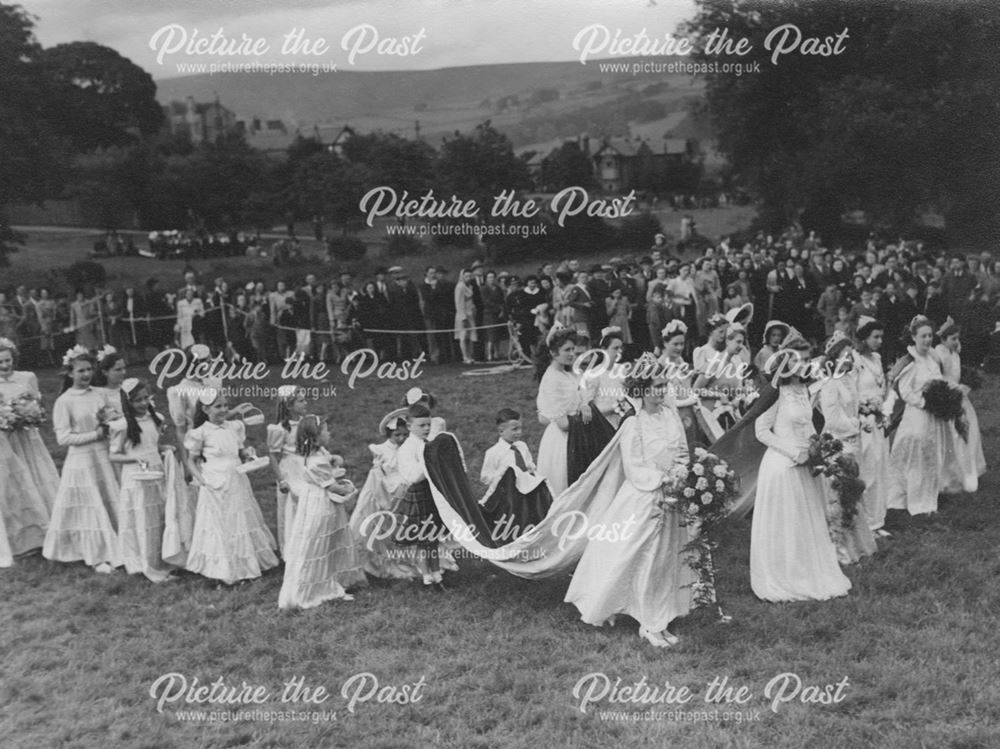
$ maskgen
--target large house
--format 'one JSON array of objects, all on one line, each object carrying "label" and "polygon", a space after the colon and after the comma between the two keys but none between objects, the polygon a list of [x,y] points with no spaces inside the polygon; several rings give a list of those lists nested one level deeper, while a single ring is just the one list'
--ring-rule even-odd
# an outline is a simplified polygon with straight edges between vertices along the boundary
[{"label": "large house", "polygon": [[237,131],[237,123],[235,114],[220,104],[218,98],[212,103],[197,103],[189,95],[185,101],[172,101],[163,107],[167,128],[171,135],[186,135],[192,143],[213,142],[221,135]]},{"label": "large house", "polygon": [[604,139],[592,156],[595,168],[595,175],[602,190],[609,192],[620,192],[635,188],[640,189],[653,187],[672,168],[691,161],[697,153],[697,145],[693,140],[664,137],[660,140],[620,137]]}]

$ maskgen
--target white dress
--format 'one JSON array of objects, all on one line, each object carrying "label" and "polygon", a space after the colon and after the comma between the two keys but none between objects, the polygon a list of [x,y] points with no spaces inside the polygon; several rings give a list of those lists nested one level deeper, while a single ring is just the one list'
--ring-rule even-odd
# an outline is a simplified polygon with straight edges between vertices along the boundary
[{"label": "white dress", "polygon": [[275,554],[275,539],[266,525],[247,476],[236,471],[240,464],[239,451],[245,442],[245,427],[241,421],[226,421],[221,426],[207,422],[185,434],[184,445],[190,455],[204,458],[201,468],[204,485],[200,487],[191,545],[187,560],[187,570],[230,584],[240,580],[258,578],[264,570],[277,566],[278,560]]},{"label": "white dress", "polygon": [[289,420],[289,429],[286,430],[282,424],[271,424],[267,426],[266,439],[269,454],[278,462],[278,471],[283,480],[288,483],[289,489],[286,493],[276,488],[277,539],[280,549],[284,549],[288,541],[287,537],[293,523],[297,505],[297,499],[291,486],[297,483],[298,478],[297,474],[302,461],[291,461],[286,459],[296,454],[297,431],[299,419]]},{"label": "white dress", "polygon": [[53,407],[53,421],[57,442],[69,447],[62,469],[61,478],[43,548],[43,555],[48,559],[65,562],[82,561],[91,566],[107,563],[118,567],[121,563],[121,552],[116,530],[117,519],[115,510],[119,494],[119,486],[108,456],[108,446],[98,430],[97,412],[106,404],[104,393],[89,387],[85,389],[71,388],[58,397]]},{"label": "white dress", "polygon": [[49,518],[48,509],[26,465],[11,448],[8,432],[0,432],[0,473],[3,477],[0,481],[0,567],[12,566],[14,556],[43,547]]},{"label": "white dress", "polygon": [[923,388],[931,379],[943,379],[939,361],[931,354],[920,356],[912,345],[907,352],[914,358],[901,372],[897,381],[899,395],[906,405],[892,443],[890,464],[892,477],[888,508],[893,509],[906,509],[912,515],[937,512],[938,494],[945,490],[951,482],[949,466],[957,465],[956,443],[959,439],[953,424],[934,416],[924,408]]},{"label": "white dress", "polygon": [[684,547],[692,538],[693,526],[680,526],[678,514],[658,508],[656,502],[663,495],[660,487],[670,468],[687,463],[687,447],[683,427],[675,409],[665,408],[654,415],[643,410],[622,422],[619,446],[626,478],[605,513],[590,527],[607,531],[586,545],[564,600],[577,606],[584,622],[599,626],[618,614],[630,615],[643,627],[656,632],[666,629],[671,621],[688,613],[693,607],[693,587],[698,578],[687,562]]},{"label": "white dress", "polygon": [[326,601],[343,598],[347,588],[366,582],[358,538],[350,528],[348,513],[344,504],[357,493],[352,484],[345,482],[351,488],[347,494],[336,493],[337,473],[326,450],[321,449],[304,460],[298,455],[286,459],[304,464],[297,474],[295,490],[299,500],[284,552],[285,565],[283,582],[279,595],[279,608],[312,608]]},{"label": "white dress", "polygon": [[[987,466],[983,450],[981,433],[977,415],[968,395],[963,397],[963,409],[968,427],[968,439],[964,441],[959,434],[955,446],[958,460],[950,482],[945,492],[956,493],[963,491],[974,492],[978,489],[978,478],[986,472]],[[961,377],[961,360],[959,352],[952,352],[940,343],[934,350],[940,360],[943,377],[950,382],[959,384]]]},{"label": "white dress", "polygon": [[[171,568],[162,558],[161,553],[165,523],[166,489],[166,477],[153,480],[135,478],[141,469],[138,462],[121,464],[118,535],[125,569],[130,574],[143,574],[153,582],[161,582],[167,579]],[[137,418],[141,434],[140,445],[133,445],[127,438],[127,421],[122,417],[111,424],[110,452],[145,461],[150,471],[163,471],[163,462],[158,450],[159,431],[150,415]]]},{"label": "white dress", "polygon": [[[31,427],[8,434],[10,447],[26,466],[45,504],[48,515],[51,511],[60,482],[60,476],[49,450],[45,445],[37,427]],[[7,378],[0,377],[0,398],[12,400],[23,394],[33,394],[40,397],[40,392],[36,375],[28,371],[15,371]]]},{"label": "white dress", "polygon": [[[820,403],[825,422],[824,430],[842,442],[844,452],[858,459],[861,445],[860,441],[861,423],[858,410],[860,401],[858,395],[857,373],[853,370],[840,377],[829,379],[820,389]],[[827,518],[831,536],[842,564],[854,563],[864,556],[874,554],[877,550],[875,539],[862,501],[851,527],[845,529],[842,524],[839,498],[828,477],[821,477],[826,500]]]},{"label": "white dress", "polygon": [[[878,530],[884,526],[891,480],[890,459],[890,444],[883,426],[876,426],[872,417],[865,417],[869,422],[870,431],[862,431],[860,437],[861,448],[859,458],[860,477],[866,484],[864,499],[865,509],[872,530]],[[880,355],[876,351],[866,355],[855,354],[854,364],[858,380],[858,393],[860,401],[868,400],[880,409],[886,394],[886,383]]]},{"label": "white dress", "polygon": [[830,538],[825,514],[823,488],[820,478],[813,476],[808,466],[796,464],[793,458],[808,447],[810,436],[815,433],[812,421],[812,409],[806,386],[799,383],[781,385],[776,403],[758,418],[755,424],[755,436],[767,447],[758,472],[751,532],[750,559],[751,586],[755,595],[766,601],[824,600],[846,595],[852,584],[840,569],[836,550]]},{"label": "white dress", "polygon": [[549,419],[539,445],[536,474],[547,480],[552,496],[556,497],[568,487],[568,431],[564,431],[556,424],[556,420],[579,411],[582,399],[577,376],[553,364],[545,372],[540,383],[537,399],[537,406],[539,414]]}]

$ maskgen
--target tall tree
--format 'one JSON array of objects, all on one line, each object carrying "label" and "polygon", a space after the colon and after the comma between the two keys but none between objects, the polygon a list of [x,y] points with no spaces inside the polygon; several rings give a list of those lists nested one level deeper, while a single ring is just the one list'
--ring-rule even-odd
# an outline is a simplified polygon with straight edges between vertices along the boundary
[{"label": "tall tree", "polygon": [[492,126],[490,120],[477,126],[473,134],[466,135],[456,131],[453,137],[445,140],[440,150],[437,165],[437,173],[445,196],[453,194],[463,201],[476,200],[484,219],[488,218],[494,196],[505,190],[521,190],[531,186],[526,164],[515,156],[510,140]]},{"label": "tall tree", "polygon": [[67,133],[79,150],[126,144],[140,136],[154,135],[162,126],[164,115],[156,99],[156,85],[149,74],[113,49],[91,42],[72,42],[45,49],[39,58],[56,88],[56,93],[64,109],[64,116],[60,119]]},{"label": "tall tree", "polygon": [[[995,51],[1000,48],[1000,4],[983,2],[929,3],[892,0],[827,0],[818,3],[807,0],[698,0],[699,11],[686,30],[701,45],[713,31],[725,29],[730,37],[750,39],[755,51],[741,61],[760,61],[760,72],[742,76],[719,72],[707,75],[707,97],[721,150],[730,158],[736,177],[762,199],[764,222],[775,226],[797,219],[828,234],[835,233],[844,210],[862,208],[877,222],[901,231],[911,227],[923,210],[943,211],[950,237],[959,241],[986,241],[1000,237],[1000,176],[996,165],[1000,162],[1000,68]],[[799,48],[773,62],[764,39],[782,24],[795,24],[805,36],[827,37],[849,30],[840,55],[803,55]],[[720,58],[701,52],[700,58],[714,63]]]}]

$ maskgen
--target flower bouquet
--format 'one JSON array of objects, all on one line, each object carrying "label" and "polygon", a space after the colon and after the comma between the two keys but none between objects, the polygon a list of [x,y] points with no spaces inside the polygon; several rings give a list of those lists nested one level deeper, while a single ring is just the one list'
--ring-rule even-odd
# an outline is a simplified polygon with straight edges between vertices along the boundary
[{"label": "flower bouquet", "polygon": [[621,398],[616,403],[614,409],[614,413],[623,419],[627,416],[635,413],[635,409],[631,401],[627,398]]},{"label": "flower bouquet", "polygon": [[658,501],[659,508],[679,513],[681,526],[694,526],[697,532],[685,547],[690,568],[694,571],[698,579],[693,586],[695,606],[716,605],[720,620],[726,622],[731,620],[718,605],[715,584],[715,569],[711,553],[719,546],[714,534],[718,525],[727,516],[738,491],[738,477],[724,460],[702,448],[696,448],[691,463],[669,472],[663,486],[663,497]]},{"label": "flower bouquet", "polygon": [[852,528],[860,506],[865,488],[865,482],[859,478],[860,470],[855,458],[844,451],[842,442],[826,432],[820,435],[813,435],[810,440],[809,451],[809,462],[814,476],[823,475],[830,479],[831,486],[837,494],[838,502],[833,514],[839,516],[839,523],[831,523],[831,536],[837,544],[844,530]]},{"label": "flower bouquet", "polygon": [[862,430],[866,432],[872,432],[877,428],[885,429],[885,416],[883,410],[883,403],[882,399],[873,396],[862,400],[859,405],[859,414]]},{"label": "flower bouquet", "polygon": [[14,432],[17,428],[17,415],[14,410],[13,403],[9,401],[0,400],[0,431],[9,432]]},{"label": "flower bouquet", "polygon": [[934,416],[946,421],[953,421],[956,429],[963,440],[968,440],[968,425],[966,421],[963,406],[963,393],[958,387],[942,379],[932,379],[923,388],[924,408]]}]

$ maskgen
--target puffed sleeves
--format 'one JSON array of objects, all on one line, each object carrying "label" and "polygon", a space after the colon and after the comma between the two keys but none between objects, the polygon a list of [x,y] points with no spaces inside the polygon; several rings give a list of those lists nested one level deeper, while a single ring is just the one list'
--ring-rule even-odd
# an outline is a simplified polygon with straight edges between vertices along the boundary
[{"label": "puffed sleeves", "polygon": [[269,424],[266,429],[266,442],[268,454],[279,454],[283,452],[287,432],[281,424]]},{"label": "puffed sleeves", "polygon": [[899,394],[906,404],[919,408],[924,408],[925,404],[922,387],[918,387],[916,382],[917,368],[916,363],[911,363],[904,368],[897,381]]},{"label": "puffed sleeves", "polygon": [[204,438],[203,427],[198,427],[187,432],[184,437],[183,445],[190,455],[195,456],[201,454],[204,446]]}]

